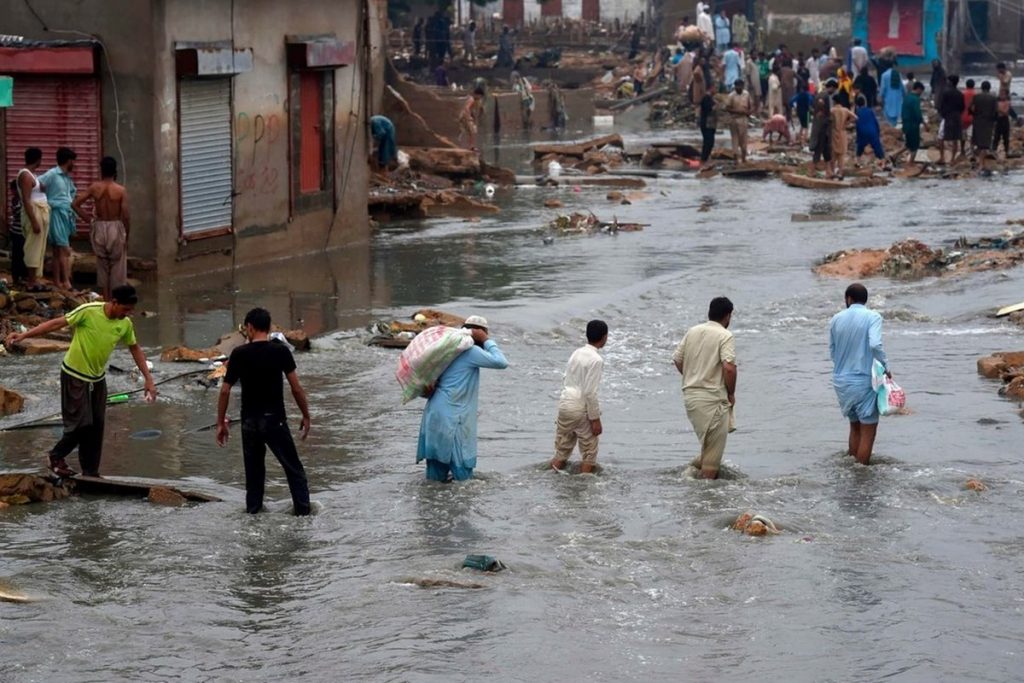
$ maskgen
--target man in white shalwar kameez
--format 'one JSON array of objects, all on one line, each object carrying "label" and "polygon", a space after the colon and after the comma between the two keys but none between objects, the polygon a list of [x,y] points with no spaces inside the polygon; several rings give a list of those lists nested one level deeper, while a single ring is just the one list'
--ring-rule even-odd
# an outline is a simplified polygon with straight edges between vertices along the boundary
[{"label": "man in white shalwar kameez", "polygon": [[608,325],[600,320],[591,320],[586,327],[587,344],[575,350],[569,359],[560,398],[556,424],[555,455],[551,462],[552,469],[563,470],[578,443],[581,458],[581,473],[593,472],[598,452],[598,438],[603,431],[598,393],[603,367],[603,359],[598,352],[607,343]]}]

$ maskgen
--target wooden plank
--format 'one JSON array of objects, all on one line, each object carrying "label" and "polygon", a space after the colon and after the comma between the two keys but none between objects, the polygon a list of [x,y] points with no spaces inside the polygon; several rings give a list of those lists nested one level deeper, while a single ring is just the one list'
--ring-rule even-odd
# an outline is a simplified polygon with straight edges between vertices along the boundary
[{"label": "wooden plank", "polygon": [[199,502],[220,502],[221,498],[202,493],[178,488],[177,482],[156,480],[147,480],[116,477],[96,477],[81,475],[76,475],[66,480],[71,482],[77,492],[102,495],[109,495],[144,498],[148,496],[150,489],[155,488],[162,488],[174,491],[190,501]]}]

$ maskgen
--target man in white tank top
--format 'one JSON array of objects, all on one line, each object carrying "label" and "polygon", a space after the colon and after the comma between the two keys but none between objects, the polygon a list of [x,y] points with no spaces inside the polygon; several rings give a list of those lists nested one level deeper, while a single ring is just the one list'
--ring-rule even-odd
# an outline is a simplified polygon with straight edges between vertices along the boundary
[{"label": "man in white tank top", "polygon": [[47,199],[35,174],[42,162],[42,151],[37,148],[28,148],[25,152],[25,168],[19,171],[17,181],[21,202],[21,221],[25,239],[24,258],[28,273],[26,279],[29,291],[38,291],[42,288],[37,279],[42,276],[49,229],[50,209]]}]

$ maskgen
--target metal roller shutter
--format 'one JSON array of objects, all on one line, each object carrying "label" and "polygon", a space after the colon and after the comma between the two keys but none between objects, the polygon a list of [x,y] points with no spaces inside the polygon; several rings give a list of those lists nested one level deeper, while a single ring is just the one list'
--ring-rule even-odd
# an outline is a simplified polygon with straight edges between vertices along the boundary
[{"label": "metal roller shutter", "polygon": [[183,79],[180,83],[180,122],[182,231],[184,235],[231,227],[233,211],[233,179],[231,115],[231,81],[227,78],[208,79]]},{"label": "metal roller shutter", "polygon": [[[101,157],[101,106],[99,81],[93,76],[15,76],[14,82],[14,106],[6,110],[5,157],[9,181],[24,165],[24,150],[30,147],[39,147],[44,153],[40,174],[56,165],[56,151],[58,147],[70,147],[77,155],[72,178],[80,191],[99,178],[99,161]],[[79,221],[78,234],[88,234],[88,225]]]}]

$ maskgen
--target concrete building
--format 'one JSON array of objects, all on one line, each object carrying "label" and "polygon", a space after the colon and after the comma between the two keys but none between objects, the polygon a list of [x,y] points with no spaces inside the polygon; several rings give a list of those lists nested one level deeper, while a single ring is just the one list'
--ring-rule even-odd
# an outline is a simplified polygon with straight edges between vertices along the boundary
[{"label": "concrete building", "polygon": [[269,0],[112,0],[102,3],[69,3],[62,0],[33,0],[7,4],[2,31],[25,39],[7,39],[0,47],[0,73],[14,76],[14,104],[0,121],[0,140],[4,140],[3,177],[9,179],[18,171],[25,146],[42,147],[45,166],[53,165],[56,146],[71,146],[79,153],[75,178],[80,188],[96,177],[98,159],[105,154],[117,158],[130,195],[133,221],[129,252],[156,261],[160,275],[201,272],[368,241],[367,195],[368,118],[383,86],[379,0],[308,0],[300,6]]},{"label": "concrete building", "polygon": [[965,63],[990,63],[998,61],[1015,62],[1024,51],[1024,5],[1006,0],[970,0],[965,3],[966,12],[963,22],[963,43],[960,47]]},{"label": "concrete building", "polygon": [[946,0],[854,0],[852,13],[853,37],[860,38],[873,54],[889,46],[895,51],[901,68],[914,69],[930,65],[933,59],[943,59]]},{"label": "concrete building", "polygon": [[537,0],[494,0],[483,6],[474,5],[470,0],[455,0],[461,5],[464,17],[473,16],[493,17],[500,14],[502,24],[517,27],[549,19],[563,18],[593,22],[611,22],[628,23],[639,20],[641,15],[647,11],[647,0],[545,0],[541,3]]}]

